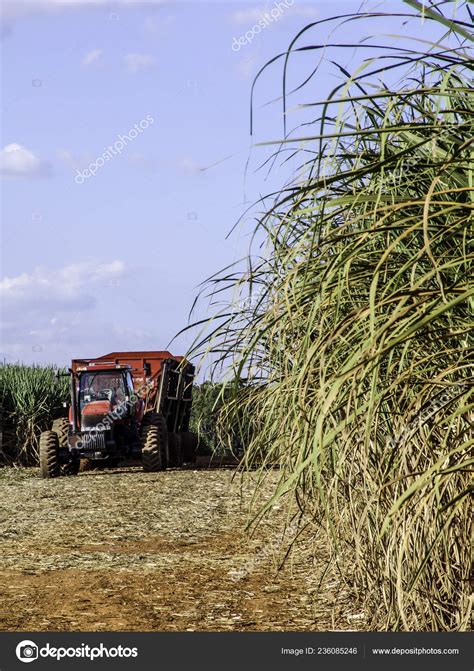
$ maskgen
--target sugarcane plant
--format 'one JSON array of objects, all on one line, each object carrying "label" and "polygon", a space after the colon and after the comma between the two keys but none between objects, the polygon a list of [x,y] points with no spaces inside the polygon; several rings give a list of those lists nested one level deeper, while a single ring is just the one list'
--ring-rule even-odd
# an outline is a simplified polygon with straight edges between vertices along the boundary
[{"label": "sugarcane plant", "polygon": [[[302,43],[321,22],[310,24],[296,36],[288,50],[261,69],[283,63],[284,136],[274,145],[275,157],[302,156],[296,178],[271,195],[255,229],[256,239],[265,241],[265,253],[252,250],[243,269],[228,270],[209,279],[212,294],[233,296],[201,329],[191,352],[212,356],[216,371],[227,371],[227,397],[220,415],[221,438],[225,441],[229,428],[254,426],[247,438],[244,466],[260,469],[262,479],[271,465],[279,465],[279,481],[271,499],[255,512],[255,522],[277,501],[296,501],[304,519],[323,526],[330,540],[333,560],[347,569],[372,629],[461,630],[468,626],[471,606],[469,594],[472,450],[472,330],[472,248],[474,100],[472,86],[472,15],[468,3],[423,3],[409,0],[405,11],[407,31],[422,19],[444,30],[437,43],[399,41],[398,46],[377,40],[377,55],[366,58],[368,42],[359,61],[353,56],[353,72],[334,64],[344,79],[327,98],[303,103],[315,116],[297,133],[287,131],[288,67],[295,55],[320,61],[323,44]],[[339,17],[335,22],[374,21],[380,15],[361,14]],[[292,95],[311,87],[311,75]],[[357,45],[338,44],[339,53],[347,47],[357,54]],[[249,296],[247,301],[234,301],[235,294]]]},{"label": "sugarcane plant", "polygon": [[59,377],[57,373],[66,372],[54,366],[31,366],[19,364],[1,364],[0,369],[0,393],[2,432],[1,456],[5,463],[19,463],[32,465],[38,463],[39,434],[50,427],[54,419],[64,413],[63,403],[68,399],[69,387],[67,377]]}]

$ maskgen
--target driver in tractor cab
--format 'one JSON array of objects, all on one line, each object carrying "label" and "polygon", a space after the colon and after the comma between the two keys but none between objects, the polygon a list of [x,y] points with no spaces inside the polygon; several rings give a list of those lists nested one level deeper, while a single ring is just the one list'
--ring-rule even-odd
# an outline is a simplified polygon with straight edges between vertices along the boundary
[{"label": "driver in tractor cab", "polygon": [[122,384],[119,386],[114,386],[112,392],[110,400],[111,406],[113,410],[117,405],[122,404],[125,400],[125,396],[123,388],[123,381],[121,380]]}]

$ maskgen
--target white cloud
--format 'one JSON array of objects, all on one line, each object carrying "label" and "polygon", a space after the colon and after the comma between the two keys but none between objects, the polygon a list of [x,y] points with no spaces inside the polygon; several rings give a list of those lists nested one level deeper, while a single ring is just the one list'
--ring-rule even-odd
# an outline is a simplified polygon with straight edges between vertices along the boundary
[{"label": "white cloud", "polygon": [[[116,260],[109,262],[87,262],[75,263],[53,270],[43,267],[11,277],[4,277],[0,282],[0,302],[2,306],[2,350],[7,353],[9,360],[39,361],[64,363],[73,356],[87,355],[91,352],[101,353],[96,349],[107,351],[110,336],[114,340],[113,324],[105,323],[98,305],[104,305],[104,301],[117,300],[117,295],[126,272],[123,261]],[[118,338],[117,349],[125,344],[122,339]]]},{"label": "white cloud", "polygon": [[131,74],[135,74],[140,71],[145,70],[149,68],[154,65],[154,58],[149,54],[129,53],[124,58],[127,70]]},{"label": "white cloud", "polygon": [[32,151],[21,145],[16,143],[11,143],[3,148],[0,152],[0,174],[10,177],[34,177],[45,176],[49,173],[50,169],[48,164],[40,160]]},{"label": "white cloud", "polygon": [[96,49],[91,51],[86,54],[82,61],[82,65],[85,66],[89,66],[95,62],[99,60],[102,54],[103,53],[101,49]]},{"label": "white cloud", "polygon": [[79,154],[74,154],[69,150],[63,149],[59,149],[56,153],[57,158],[62,162],[69,168],[73,170],[79,170],[81,171],[94,160],[94,155],[90,152]]},{"label": "white cloud", "polygon": [[188,174],[195,174],[203,171],[203,166],[189,156],[185,156],[177,161],[177,166],[180,172],[184,172]]},{"label": "white cloud", "polygon": [[84,0],[5,0],[2,3],[2,19],[7,20],[16,19],[33,14],[40,14],[60,12],[64,10],[77,9],[89,7],[92,5],[97,6],[107,5],[106,0],[92,0],[92,2]]},{"label": "white cloud", "polygon": [[114,337],[114,341],[118,340],[123,341],[124,339],[129,342],[143,341],[143,339],[152,338],[152,333],[148,330],[134,327],[126,326],[120,326],[114,325],[111,330]]},{"label": "white cloud", "polygon": [[267,5],[263,7],[259,6],[248,7],[244,9],[240,9],[234,12],[231,17],[234,23],[243,24],[241,25],[258,23],[260,19],[262,19],[266,12],[268,12],[271,6]]},{"label": "white cloud", "polygon": [[292,4],[285,0],[276,0],[273,2],[266,2],[264,5],[252,6],[235,11],[231,16],[233,22],[242,25],[251,25],[258,24],[260,20],[264,19],[265,15],[270,14],[272,10],[279,8],[278,21],[285,17],[289,18],[298,16],[310,19],[316,19],[319,14],[318,8],[312,3],[303,4],[294,0]]},{"label": "white cloud", "polygon": [[150,9],[157,8],[166,2],[166,0],[0,0],[0,39],[6,39],[12,34],[12,27],[14,23],[30,16],[55,16],[63,13],[74,12],[100,10],[110,13],[109,18],[115,20],[120,19],[120,11],[143,7]]},{"label": "white cloud", "polygon": [[72,264],[56,270],[49,270],[41,267],[37,268],[31,273],[23,273],[14,277],[6,277],[0,281],[0,297],[4,306],[15,308],[15,313],[27,309],[34,311],[49,311],[53,310],[66,311],[73,309],[89,309],[95,305],[95,298],[88,294],[94,286],[105,285],[112,280],[116,280],[123,275],[125,267],[123,262],[118,260],[108,263],[101,263],[87,262]]},{"label": "white cloud", "polygon": [[165,0],[3,0],[2,5],[2,17],[7,20],[14,19],[33,14],[51,14],[74,10],[80,10],[102,8],[113,10],[124,8],[130,8],[134,6],[155,6],[163,4]]}]

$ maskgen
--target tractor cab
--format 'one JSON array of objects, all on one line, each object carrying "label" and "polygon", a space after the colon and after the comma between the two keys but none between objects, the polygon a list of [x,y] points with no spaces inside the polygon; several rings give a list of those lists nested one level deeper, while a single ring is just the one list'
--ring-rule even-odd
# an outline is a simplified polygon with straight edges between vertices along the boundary
[{"label": "tractor cab", "polygon": [[116,366],[112,367],[90,364],[82,370],[77,369],[77,413],[81,430],[89,429],[103,420],[106,415],[113,412],[122,419],[130,415],[131,405],[130,401],[134,394],[133,381],[129,366]]},{"label": "tractor cab", "polygon": [[89,403],[100,401],[106,401],[110,403],[112,409],[118,404],[127,400],[133,394],[133,388],[131,380],[125,371],[94,371],[83,372],[79,378],[79,387],[78,394],[79,406],[81,410]]}]

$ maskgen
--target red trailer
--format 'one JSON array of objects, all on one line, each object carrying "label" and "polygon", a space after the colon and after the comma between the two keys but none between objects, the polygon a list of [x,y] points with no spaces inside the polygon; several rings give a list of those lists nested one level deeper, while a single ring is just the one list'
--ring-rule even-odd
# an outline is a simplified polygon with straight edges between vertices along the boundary
[{"label": "red trailer", "polygon": [[141,351],[139,352],[113,352],[94,359],[84,360],[73,360],[73,368],[86,362],[90,365],[123,366],[129,366],[133,380],[135,391],[145,402],[145,412],[153,411],[163,414],[166,418],[168,431],[172,433],[181,433],[188,432],[192,398],[192,388],[195,371],[194,366],[184,360],[184,356],[175,356],[167,351]]},{"label": "red trailer", "polygon": [[71,401],[68,417],[55,420],[51,431],[44,432],[40,439],[40,464],[43,477],[55,477],[61,474],[74,474],[78,472],[80,459],[114,465],[126,457],[141,457],[145,471],[159,471],[171,466],[180,466],[186,461],[195,461],[198,437],[189,431],[194,367],[181,356],[173,356],[169,351],[141,351],[137,352],[114,352],[92,359],[74,359],[69,372],[71,379]]}]

